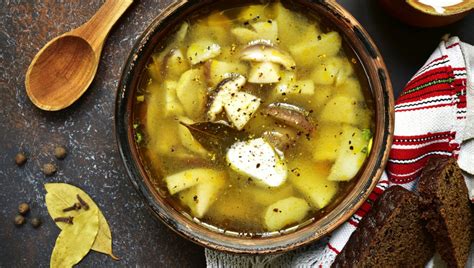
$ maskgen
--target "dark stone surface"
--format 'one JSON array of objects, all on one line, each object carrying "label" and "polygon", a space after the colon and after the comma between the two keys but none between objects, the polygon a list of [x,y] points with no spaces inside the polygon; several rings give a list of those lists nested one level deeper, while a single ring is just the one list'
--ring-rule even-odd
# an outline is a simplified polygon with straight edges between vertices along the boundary
[{"label": "dark stone surface", "polygon": [[[48,267],[50,255],[59,230],[49,217],[44,204],[44,182],[64,182],[71,183],[85,190],[99,204],[110,224],[114,239],[113,243],[115,254],[122,259],[116,262],[101,254],[91,253],[78,265],[84,267],[131,266],[144,267],[205,266],[203,249],[181,238],[151,216],[129,181],[119,157],[115,140],[113,121],[115,93],[123,65],[134,42],[155,16],[172,1],[148,0],[137,0],[111,32],[102,54],[101,63],[96,78],[87,93],[73,106],[61,112],[44,112],[35,108],[29,100],[24,89],[25,72],[34,55],[50,39],[87,21],[104,1],[8,1],[1,1],[0,14],[0,267]],[[444,33],[458,34],[465,41],[474,43],[472,28],[474,21],[473,15],[463,21],[444,28],[425,30],[405,26],[390,18],[377,7],[376,1],[339,0],[366,28],[375,40],[386,60],[397,95],[401,88],[430,55]],[[32,209],[30,216],[37,215],[43,219],[43,225],[35,231],[29,224],[17,229],[13,223],[18,204],[25,201],[30,202]],[[47,178],[40,172],[41,165],[50,162],[55,162],[59,170],[55,176]],[[65,145],[70,152],[65,160],[59,161],[54,158],[54,145]],[[27,153],[29,161],[22,167],[17,167],[14,163],[15,154],[21,150]]]}]

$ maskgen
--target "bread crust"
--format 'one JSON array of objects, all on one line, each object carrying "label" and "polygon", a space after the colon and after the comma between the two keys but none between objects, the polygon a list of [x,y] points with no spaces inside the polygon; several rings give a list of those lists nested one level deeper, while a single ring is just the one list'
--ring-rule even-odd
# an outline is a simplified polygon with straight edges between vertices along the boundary
[{"label": "bread crust", "polygon": [[472,227],[473,217],[467,189],[462,173],[457,164],[455,159],[451,158],[442,158],[436,157],[429,160],[421,175],[417,189],[420,195],[420,203],[422,211],[421,217],[425,221],[427,230],[429,231],[435,241],[436,249],[443,260],[447,263],[449,267],[464,267],[467,261],[471,242],[473,235]]},{"label": "bread crust", "polygon": [[[415,194],[399,186],[395,186],[386,190],[382,196],[376,201],[373,207],[369,212],[360,222],[358,227],[351,236],[348,242],[344,248],[336,258],[332,267],[423,267],[426,263],[433,255],[434,250],[432,245],[432,241],[424,229],[420,219],[419,200]],[[413,245],[417,245],[418,249],[415,251]],[[400,237],[400,241],[396,240]]]}]

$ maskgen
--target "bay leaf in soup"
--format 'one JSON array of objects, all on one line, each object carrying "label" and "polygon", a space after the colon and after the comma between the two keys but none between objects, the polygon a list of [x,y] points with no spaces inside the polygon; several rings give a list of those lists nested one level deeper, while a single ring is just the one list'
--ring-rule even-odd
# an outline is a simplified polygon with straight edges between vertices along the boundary
[{"label": "bay leaf in soup", "polygon": [[180,123],[188,128],[195,139],[206,149],[219,155],[224,155],[226,151],[230,146],[236,142],[244,140],[248,138],[248,134],[233,128],[223,123],[215,122],[202,122],[191,124],[186,124],[180,121]]},{"label": "bay leaf in soup", "polygon": [[[50,265],[51,268],[56,268],[71,267],[81,261],[87,254],[90,250],[95,240],[99,230],[99,223],[98,210],[96,207],[92,207],[88,210],[82,212],[74,217],[73,224],[69,224],[63,228],[56,241],[56,243],[51,256]],[[50,201],[55,201],[57,196],[51,198],[50,194]]]},{"label": "bay leaf in soup", "polygon": [[[96,238],[92,246],[92,250],[109,255],[111,257],[116,260],[119,259],[113,254],[112,247],[112,238],[109,226],[103,214],[90,196],[81,189],[72,185],[64,183],[48,183],[44,185],[47,192],[46,199],[46,204],[49,213],[52,218],[72,216],[75,217],[85,211],[82,209],[78,211],[74,210],[63,213],[63,209],[71,206],[78,201],[77,196],[78,195],[88,204],[90,208],[94,207],[98,210],[99,224],[99,230]],[[61,229],[62,229],[70,224],[62,222],[56,222],[56,225]]]}]

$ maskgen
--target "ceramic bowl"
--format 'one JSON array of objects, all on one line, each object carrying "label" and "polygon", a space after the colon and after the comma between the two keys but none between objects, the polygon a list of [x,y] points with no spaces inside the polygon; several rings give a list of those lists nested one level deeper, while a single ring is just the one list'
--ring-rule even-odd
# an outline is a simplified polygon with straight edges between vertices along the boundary
[{"label": "ceramic bowl", "polygon": [[462,19],[471,13],[474,8],[474,1],[468,0],[457,2],[447,2],[443,3],[435,0],[428,1],[412,0],[379,0],[380,5],[392,16],[407,24],[418,27],[439,27],[454,23]]},{"label": "ceramic bowl", "polygon": [[141,160],[133,132],[134,106],[137,90],[143,78],[149,59],[155,48],[187,18],[208,12],[215,6],[225,2],[225,6],[241,5],[247,1],[221,0],[203,0],[197,1],[190,0],[173,3],[155,19],[138,40],[132,51],[124,68],[117,95],[115,116],[116,134],[121,156],[133,184],[141,194],[144,200],[156,217],[180,235],[200,245],[213,249],[233,253],[264,254],[288,251],[315,241],[330,233],[347,220],[359,208],[375,186],[383,171],[388,158],[389,149],[391,145],[394,124],[393,97],[392,87],[387,70],[378,49],[367,33],[355,19],[339,5],[333,1],[295,0],[282,2],[320,17],[321,21],[340,33],[345,43],[346,53],[352,54],[360,63],[362,72],[359,76],[365,79],[372,95],[375,118],[375,130],[372,150],[358,177],[349,193],[338,200],[322,218],[302,225],[277,235],[261,236],[232,235],[221,232],[190,217],[171,206],[155,187]]}]

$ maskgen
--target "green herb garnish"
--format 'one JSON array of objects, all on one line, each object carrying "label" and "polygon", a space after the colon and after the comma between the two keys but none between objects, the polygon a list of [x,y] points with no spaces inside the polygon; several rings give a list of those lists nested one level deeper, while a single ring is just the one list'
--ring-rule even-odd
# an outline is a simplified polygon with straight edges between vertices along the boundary
[{"label": "green herb garnish", "polygon": [[143,135],[141,133],[137,132],[135,134],[135,140],[137,144],[140,144],[143,140]]},{"label": "green herb garnish", "polygon": [[362,136],[365,140],[369,141],[372,137],[373,136],[371,130],[369,129],[363,129],[362,132]]},{"label": "green herb garnish", "polygon": [[137,102],[143,102],[145,100],[145,96],[143,95],[138,96],[136,98]]}]

